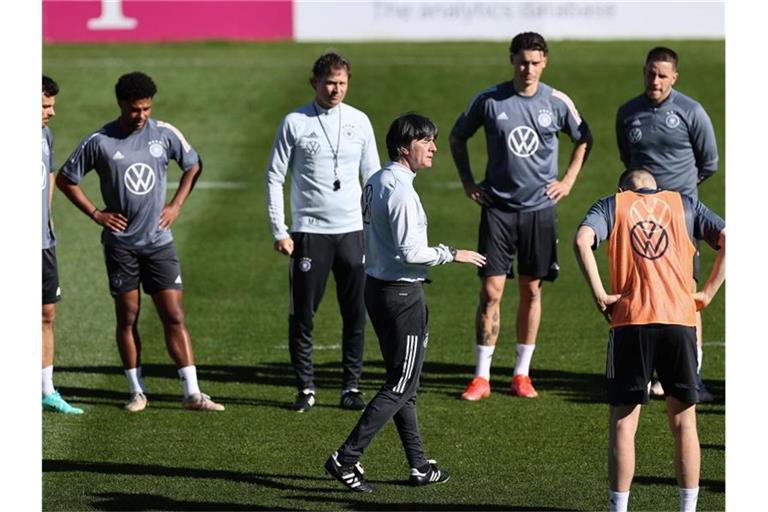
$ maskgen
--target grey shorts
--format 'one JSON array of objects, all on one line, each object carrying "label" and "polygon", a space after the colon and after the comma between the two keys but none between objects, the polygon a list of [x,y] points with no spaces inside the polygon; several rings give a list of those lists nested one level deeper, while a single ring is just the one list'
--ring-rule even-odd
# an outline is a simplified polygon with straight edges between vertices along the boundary
[{"label": "grey shorts", "polygon": [[515,277],[512,267],[515,255],[517,255],[517,274],[540,278],[547,281],[553,281],[559,276],[559,266],[557,258],[557,247],[558,241],[556,208],[554,206],[530,212],[518,212],[486,207],[482,209],[479,231],[478,252],[486,256],[487,260],[486,265],[478,270],[478,274],[482,277],[505,275],[509,278]]},{"label": "grey shorts", "polygon": [[56,255],[55,246],[46,249],[42,249],[42,304],[53,304],[59,301],[61,297]]},{"label": "grey shorts", "polygon": [[152,247],[133,249],[104,245],[104,254],[109,282],[110,293],[114,296],[120,295],[139,288],[140,282],[146,294],[152,295],[160,291],[168,289],[183,290],[180,265],[173,243],[158,247]]},{"label": "grey shorts", "polygon": [[608,400],[611,405],[628,405],[645,404],[649,402],[648,384],[655,369],[666,395],[672,396],[685,403],[697,403],[699,399],[698,391],[696,333],[695,327],[676,325],[650,324],[651,325],[623,326],[614,328],[610,331],[606,363],[606,372],[608,391]]}]

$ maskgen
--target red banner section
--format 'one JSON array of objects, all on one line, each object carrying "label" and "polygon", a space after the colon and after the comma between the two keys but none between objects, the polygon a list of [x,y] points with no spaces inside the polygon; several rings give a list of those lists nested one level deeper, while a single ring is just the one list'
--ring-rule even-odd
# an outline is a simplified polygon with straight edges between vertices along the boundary
[{"label": "red banner section", "polygon": [[293,0],[248,1],[130,0],[81,0],[67,1],[43,0],[42,10],[43,26],[43,37],[45,42],[151,42],[214,39],[239,40],[280,40],[293,38]]}]

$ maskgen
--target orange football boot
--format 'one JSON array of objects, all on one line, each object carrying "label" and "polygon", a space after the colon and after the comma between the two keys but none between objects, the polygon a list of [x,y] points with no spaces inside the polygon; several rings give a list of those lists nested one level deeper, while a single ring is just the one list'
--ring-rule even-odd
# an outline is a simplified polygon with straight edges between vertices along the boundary
[{"label": "orange football boot", "polygon": [[461,399],[471,401],[478,401],[489,396],[491,393],[490,382],[485,378],[478,376],[473,378],[461,396]]}]

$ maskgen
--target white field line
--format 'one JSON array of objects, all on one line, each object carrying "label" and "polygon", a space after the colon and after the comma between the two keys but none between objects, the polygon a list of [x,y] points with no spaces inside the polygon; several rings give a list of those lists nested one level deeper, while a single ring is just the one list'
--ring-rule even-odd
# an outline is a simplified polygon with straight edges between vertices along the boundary
[{"label": "white field line", "polygon": [[[332,344],[330,345],[313,345],[313,350],[336,350],[341,349],[341,344]],[[276,348],[281,350],[285,350],[289,347],[287,343],[285,344],[276,345],[272,348]]]},{"label": "white field line", "polygon": [[[141,65],[145,67],[181,68],[197,67],[210,68],[237,67],[241,69],[288,68],[306,68],[306,60],[294,59],[269,60],[262,55],[244,55],[240,57],[233,57],[227,58],[190,56],[141,58]],[[390,65],[414,67],[455,67],[456,59],[452,57],[385,57],[376,60],[375,64],[362,62],[356,63],[356,67]],[[68,68],[123,68],[134,59],[130,58],[98,57],[83,57],[64,61],[49,57],[45,66],[52,67],[59,66]],[[478,67],[498,66],[506,64],[502,58],[479,58],[465,59],[461,66]]]},{"label": "white field line", "polygon": [[[200,181],[195,184],[195,189],[237,189],[248,188],[251,184],[247,182],[223,181]],[[166,185],[168,189],[178,189],[178,182],[170,182]]]}]

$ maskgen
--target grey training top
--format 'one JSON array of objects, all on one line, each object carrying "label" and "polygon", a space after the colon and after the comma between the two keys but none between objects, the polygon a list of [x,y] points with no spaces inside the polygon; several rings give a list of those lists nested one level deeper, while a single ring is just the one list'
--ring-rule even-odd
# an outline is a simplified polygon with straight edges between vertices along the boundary
[{"label": "grey training top", "polygon": [[[266,188],[268,212],[273,239],[282,240],[289,236],[285,222],[283,188],[289,169],[291,180],[291,232],[338,234],[362,230],[360,206],[360,176],[365,181],[380,165],[373,129],[367,116],[361,111],[343,103],[327,110],[312,100],[286,116],[277,131],[266,174]],[[339,155],[337,172],[340,187],[334,191],[334,150]]]},{"label": "grey training top", "polygon": [[53,143],[51,130],[47,126],[42,128],[42,174],[41,178],[42,200],[42,249],[47,249],[55,245],[56,241],[50,222],[51,216],[49,201],[50,193],[50,173],[54,173]]},{"label": "grey training top", "polygon": [[426,278],[429,267],[454,261],[450,248],[442,244],[435,247],[428,247],[427,228],[427,218],[418,195],[413,187],[413,183],[416,173],[398,163],[390,162],[366,181],[361,201],[362,206],[365,253],[365,270],[368,275],[384,281],[422,281]]},{"label": "grey training top", "polygon": [[574,104],[567,95],[541,82],[536,93],[529,97],[519,95],[510,80],[482,91],[473,98],[466,111],[460,115],[453,128],[453,134],[466,141],[483,125],[485,132],[488,159],[483,187],[492,196],[499,207],[520,211],[532,211],[555,205],[546,194],[546,186],[558,178],[558,132],[563,130],[575,143],[589,138],[589,127],[579,114]]},{"label": "grey training top", "polygon": [[102,244],[127,248],[156,247],[170,243],[173,239],[170,229],[160,229],[159,218],[166,201],[167,168],[170,160],[176,160],[184,173],[200,161],[199,156],[186,140],[180,131],[170,124],[150,118],[141,130],[128,134],[119,126],[118,121],[113,121],[85,138],[63,166],[60,172],[71,182],[77,184],[90,170],[95,169],[99,176],[101,192],[106,211],[123,214],[127,218],[128,226],[124,232],[114,233],[106,228],[102,231]]},{"label": "grey training top", "polygon": [[615,127],[620,157],[626,168],[644,168],[653,173],[659,188],[676,191],[694,198],[698,197],[697,183],[717,172],[718,154],[714,130],[711,120],[701,105],[691,98],[673,89],[669,97],[659,105],[655,105],[643,94],[632,99],[618,109]]},{"label": "grey training top", "polygon": [[[720,232],[725,228],[724,220],[698,200],[689,196],[682,195],[683,204],[688,235],[692,243],[696,244],[697,240],[702,240],[717,250]],[[591,206],[585,217],[580,224],[591,227],[596,235],[593,249],[597,249],[599,243],[609,238],[615,222],[615,194],[599,200]],[[657,190],[642,189],[637,191],[644,194],[655,194]]]}]

